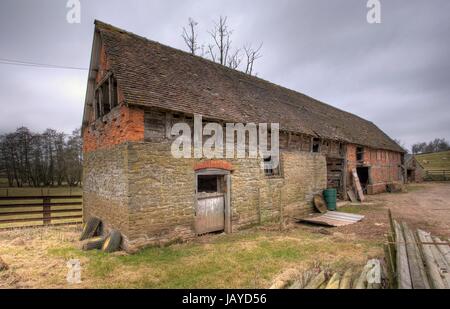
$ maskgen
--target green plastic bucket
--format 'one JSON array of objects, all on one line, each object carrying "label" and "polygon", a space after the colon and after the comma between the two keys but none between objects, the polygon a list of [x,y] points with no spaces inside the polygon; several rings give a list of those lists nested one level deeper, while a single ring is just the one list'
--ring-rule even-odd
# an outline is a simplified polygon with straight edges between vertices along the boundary
[{"label": "green plastic bucket", "polygon": [[331,211],[335,211],[337,207],[336,208],[337,198],[337,190],[335,189],[327,189],[323,191],[323,195],[327,205],[327,209]]}]

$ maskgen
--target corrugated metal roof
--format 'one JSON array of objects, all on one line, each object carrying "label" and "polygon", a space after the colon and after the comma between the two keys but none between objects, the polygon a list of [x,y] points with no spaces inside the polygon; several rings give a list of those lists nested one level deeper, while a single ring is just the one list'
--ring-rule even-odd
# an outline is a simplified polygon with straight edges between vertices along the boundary
[{"label": "corrugated metal roof", "polygon": [[362,215],[333,211],[329,211],[324,214],[313,214],[308,217],[303,218],[299,218],[300,221],[316,224],[335,227],[349,225],[361,221],[365,217]]}]

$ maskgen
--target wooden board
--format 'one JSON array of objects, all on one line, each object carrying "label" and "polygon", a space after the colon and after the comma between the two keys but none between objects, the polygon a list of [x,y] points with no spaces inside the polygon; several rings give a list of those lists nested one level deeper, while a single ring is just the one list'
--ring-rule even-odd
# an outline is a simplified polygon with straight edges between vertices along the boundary
[{"label": "wooden board", "polygon": [[[445,259],[448,265],[450,265],[450,246],[448,245],[441,245],[437,246],[439,250]],[[433,237],[434,242],[439,243],[443,243],[440,238],[436,237]]]},{"label": "wooden board", "polygon": [[197,209],[195,219],[195,228],[197,234],[203,234],[218,231],[225,230],[225,219],[224,215],[225,211],[224,206],[224,194],[217,194],[216,196],[198,197],[197,205]]},{"label": "wooden board", "polygon": [[313,198],[315,208],[321,213],[326,213],[327,211],[327,207],[324,198],[320,195],[318,194],[314,196],[314,200]]},{"label": "wooden board", "polygon": [[406,223],[402,223],[403,232],[406,245],[409,266],[411,278],[412,287],[415,289],[430,289],[430,287],[421,254],[418,247],[414,234],[408,227]]},{"label": "wooden board", "polygon": [[352,168],[352,174],[354,183],[357,190],[358,196],[361,202],[363,202],[365,199],[361,185],[359,178],[357,174],[357,172],[356,168]]},{"label": "wooden board", "polygon": [[347,191],[348,196],[350,199],[352,203],[357,203],[358,201],[355,195],[353,190],[348,190],[348,193]]},{"label": "wooden board", "polygon": [[441,275],[441,270],[444,265],[439,265],[435,258],[433,253],[434,245],[430,245],[433,241],[429,234],[419,229],[417,233],[419,239],[422,244],[421,246],[426,266],[426,269],[431,281],[432,288],[439,289],[447,289],[450,287],[446,283],[444,279]]},{"label": "wooden board", "polygon": [[408,259],[407,251],[405,241],[400,224],[396,223],[398,222],[394,220],[394,224],[396,236],[396,247],[397,275],[398,289],[412,289],[411,275],[410,273]]}]

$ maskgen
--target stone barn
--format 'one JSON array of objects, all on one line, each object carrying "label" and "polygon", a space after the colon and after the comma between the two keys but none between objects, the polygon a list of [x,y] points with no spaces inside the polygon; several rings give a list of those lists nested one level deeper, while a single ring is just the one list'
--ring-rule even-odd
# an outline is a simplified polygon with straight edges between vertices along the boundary
[{"label": "stone barn", "polygon": [[[312,211],[312,197],[326,188],[337,188],[340,198],[346,199],[346,190],[352,186],[352,169],[356,168],[364,190],[369,194],[384,192],[388,183],[402,181],[403,149],[373,123],[302,94],[147,39],[96,20],[82,128],[84,144],[84,219],[94,216],[101,219],[105,229],[119,229],[123,235],[123,245],[125,249],[189,239],[201,234],[220,231],[231,233],[252,225],[291,216],[299,216]],[[280,165],[275,169],[264,168],[267,157],[218,159],[173,158],[170,148],[175,137],[171,133],[172,124],[183,122],[193,125],[194,115],[202,115],[204,123],[280,123]]]}]

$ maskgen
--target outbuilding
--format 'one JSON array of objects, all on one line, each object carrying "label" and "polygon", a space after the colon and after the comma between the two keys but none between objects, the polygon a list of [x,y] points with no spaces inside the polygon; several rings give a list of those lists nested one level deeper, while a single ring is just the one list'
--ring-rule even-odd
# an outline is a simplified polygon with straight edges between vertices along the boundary
[{"label": "outbuilding", "polygon": [[[84,165],[83,198],[85,220],[93,216],[101,219],[105,229],[119,229],[123,236],[125,249],[192,238],[200,234],[223,231],[229,233],[257,224],[285,217],[302,215],[312,211],[312,197],[327,188],[336,188],[341,199],[346,199],[348,189],[352,187],[352,169],[356,169],[363,188],[369,195],[386,191],[387,184],[402,181],[403,149],[373,123],[302,94],[176,49],[158,43],[96,20],[82,130],[84,145]],[[279,165],[275,168],[268,168],[266,163],[274,159],[269,157],[245,158],[175,158],[170,150],[175,137],[171,130],[174,124],[182,122],[192,126],[196,115],[202,115],[203,124],[218,123],[224,126],[228,123],[279,123]]]}]

